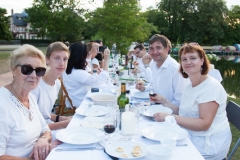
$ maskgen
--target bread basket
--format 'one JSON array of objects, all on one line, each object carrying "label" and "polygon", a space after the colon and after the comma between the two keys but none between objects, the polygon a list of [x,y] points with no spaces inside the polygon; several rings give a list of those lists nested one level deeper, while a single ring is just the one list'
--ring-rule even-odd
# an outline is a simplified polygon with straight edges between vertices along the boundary
[{"label": "bread basket", "polygon": [[113,95],[95,95],[91,96],[91,98],[95,105],[102,105],[107,106],[107,105],[111,106],[115,106],[117,102],[117,96]]}]

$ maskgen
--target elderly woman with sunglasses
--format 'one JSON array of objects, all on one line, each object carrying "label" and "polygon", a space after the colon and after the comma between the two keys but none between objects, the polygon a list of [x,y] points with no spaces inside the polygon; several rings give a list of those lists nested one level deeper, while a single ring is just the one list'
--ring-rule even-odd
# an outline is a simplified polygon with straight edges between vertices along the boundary
[{"label": "elderly woman with sunglasses", "polygon": [[33,46],[29,45],[24,45],[13,51],[10,61],[10,66],[12,70],[13,77],[13,81],[9,84],[5,86],[0,88],[0,126],[1,130],[0,137],[0,160],[17,159],[26,159],[45,160],[50,151],[50,142],[52,138],[50,130],[40,112],[37,103],[36,98],[29,92],[36,88],[40,79],[45,73],[46,70],[44,54],[39,50]]},{"label": "elderly woman with sunglasses", "polygon": [[[195,146],[203,156],[207,160],[220,160],[224,159],[227,155],[231,142],[231,133],[228,121],[226,114],[226,104],[227,96],[226,92],[220,82],[210,76],[207,75],[209,70],[209,62],[204,51],[200,45],[194,43],[186,44],[179,50],[180,66],[180,72],[184,78],[189,78],[191,82],[186,88],[183,93],[181,99],[179,108],[166,99],[164,99],[160,94],[150,98],[153,102],[161,102],[163,106],[171,108],[175,114],[174,116],[177,123],[188,131],[190,139]],[[164,121],[166,116],[169,114],[161,113],[156,113],[154,116],[155,120],[160,121]]]}]

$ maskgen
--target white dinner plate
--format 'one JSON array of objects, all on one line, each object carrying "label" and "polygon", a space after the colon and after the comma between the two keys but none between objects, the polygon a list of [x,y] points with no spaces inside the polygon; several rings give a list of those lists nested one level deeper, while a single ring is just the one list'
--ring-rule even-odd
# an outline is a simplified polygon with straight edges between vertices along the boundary
[{"label": "white dinner plate", "polygon": [[85,127],[91,127],[103,130],[104,122],[104,118],[106,117],[86,117],[81,121],[81,125]]},{"label": "white dinner plate", "polygon": [[[109,145],[105,148],[107,153],[112,156],[114,157],[128,159],[134,159],[142,157],[144,157],[147,153],[146,147],[143,145],[135,142],[129,141],[125,141],[121,142],[117,142]],[[140,146],[141,150],[141,154],[139,157],[135,157],[130,153],[134,150],[132,149],[136,146]],[[123,148],[123,152],[118,152],[115,150],[119,147]],[[129,157],[125,158],[121,155],[124,154],[128,156]]]},{"label": "white dinner plate", "polygon": [[163,112],[168,114],[172,114],[174,112],[169,108],[165,107],[162,105],[153,105],[149,106],[142,106],[140,110],[140,113],[145,116],[152,117],[153,117],[154,114],[159,112]]},{"label": "white dinner plate", "polygon": [[109,111],[108,107],[100,105],[93,105],[90,107],[82,108],[80,107],[75,110],[76,113],[83,116],[94,117],[101,116],[105,115],[109,113]]},{"label": "white dinner plate", "polygon": [[56,138],[61,141],[66,143],[73,144],[90,144],[98,142],[104,139],[104,132],[94,128],[86,127],[78,126],[80,127],[78,127],[63,129],[56,133]]},{"label": "white dinner plate", "polygon": [[135,92],[133,95],[134,98],[147,99],[149,99],[149,92]]},{"label": "white dinner plate", "polygon": [[149,126],[145,128],[141,131],[143,136],[149,139],[153,140],[158,141],[162,139],[168,138],[172,139],[179,140],[186,138],[188,136],[188,132],[185,130],[179,127],[175,126],[176,127],[170,126],[165,126],[165,124],[161,124],[157,125]]}]

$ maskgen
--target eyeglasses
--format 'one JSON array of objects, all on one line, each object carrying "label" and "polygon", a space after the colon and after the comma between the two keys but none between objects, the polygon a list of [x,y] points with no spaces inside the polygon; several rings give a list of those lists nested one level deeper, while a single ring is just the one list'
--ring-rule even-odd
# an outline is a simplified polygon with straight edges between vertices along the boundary
[{"label": "eyeglasses", "polygon": [[44,75],[46,71],[46,68],[42,67],[38,67],[34,69],[33,68],[32,66],[28,65],[18,65],[15,67],[20,66],[21,68],[21,73],[25,75],[29,75],[35,70],[37,76],[40,77]]}]

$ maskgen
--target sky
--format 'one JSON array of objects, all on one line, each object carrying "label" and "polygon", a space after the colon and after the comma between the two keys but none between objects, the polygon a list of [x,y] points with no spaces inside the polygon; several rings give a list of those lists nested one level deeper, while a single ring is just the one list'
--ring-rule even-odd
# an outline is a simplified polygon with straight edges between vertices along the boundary
[{"label": "sky", "polygon": [[[11,9],[15,10],[14,11],[14,13],[20,13],[25,9],[23,8],[31,7],[33,0],[0,0],[0,7],[3,8],[7,9],[7,15],[10,15],[11,13]],[[151,6],[154,7],[156,6],[156,2],[157,3],[161,0],[140,0],[140,5],[141,3],[142,9],[143,11],[147,9],[147,8]],[[101,7],[102,5],[102,1],[104,0],[96,0],[97,2],[89,4],[85,3],[88,1],[86,0],[81,0],[81,4],[83,1],[84,5],[83,6],[87,8],[89,8],[93,10],[98,7]],[[227,3],[228,8],[229,8],[233,5],[240,5],[240,0],[225,0]]]}]

